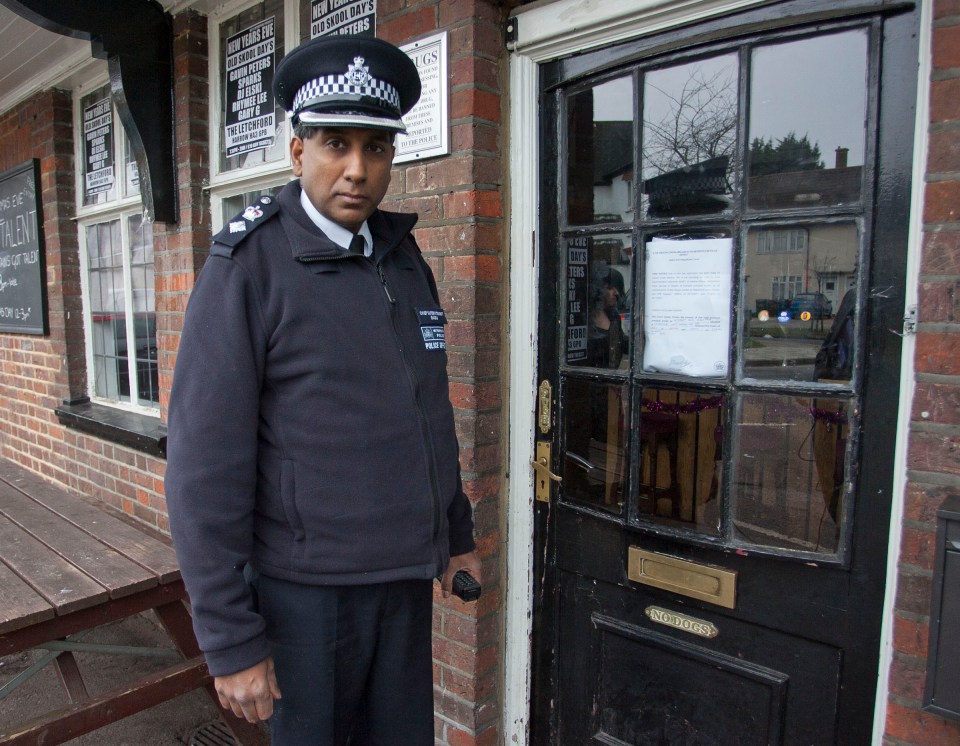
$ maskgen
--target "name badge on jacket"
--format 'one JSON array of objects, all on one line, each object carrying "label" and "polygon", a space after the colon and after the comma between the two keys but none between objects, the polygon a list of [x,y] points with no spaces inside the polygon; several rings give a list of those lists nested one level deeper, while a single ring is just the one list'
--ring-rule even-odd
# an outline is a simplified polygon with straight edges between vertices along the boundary
[{"label": "name badge on jacket", "polygon": [[444,312],[439,309],[424,309],[418,308],[417,310],[421,331],[426,350],[446,350],[444,326],[447,322]]}]

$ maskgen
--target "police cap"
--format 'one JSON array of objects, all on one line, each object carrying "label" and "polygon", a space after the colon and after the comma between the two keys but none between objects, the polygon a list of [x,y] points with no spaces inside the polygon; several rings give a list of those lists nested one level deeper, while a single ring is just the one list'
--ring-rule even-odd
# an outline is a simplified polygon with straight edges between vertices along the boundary
[{"label": "police cap", "polygon": [[403,133],[405,129],[402,118],[418,101],[421,91],[421,83],[416,66],[404,52],[388,42],[376,38],[345,35],[319,37],[301,44],[284,57],[277,68],[273,86],[276,99],[285,109],[295,125],[365,127],[381,128]]}]

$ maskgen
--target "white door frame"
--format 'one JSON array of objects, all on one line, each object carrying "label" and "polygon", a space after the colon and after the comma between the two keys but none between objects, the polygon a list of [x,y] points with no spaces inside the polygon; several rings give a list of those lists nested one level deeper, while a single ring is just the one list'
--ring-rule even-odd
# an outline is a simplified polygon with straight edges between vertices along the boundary
[{"label": "white door frame", "polygon": [[[559,0],[520,10],[511,17],[515,41],[510,45],[509,74],[510,267],[509,348],[509,479],[507,515],[503,721],[503,744],[525,746],[529,739],[529,723],[533,597],[533,477],[530,466],[533,456],[535,411],[538,292],[539,205],[538,66],[562,56],[649,35],[677,26],[770,3],[775,0]],[[905,482],[905,455],[914,377],[913,370],[914,338],[904,338],[899,424],[884,618],[874,734],[875,744],[882,738],[886,702],[888,669],[892,654],[892,616]],[[922,225],[923,166],[927,147],[926,105],[930,67],[929,22],[931,0],[922,0],[921,32],[913,204],[907,262],[907,305],[916,305]]]}]

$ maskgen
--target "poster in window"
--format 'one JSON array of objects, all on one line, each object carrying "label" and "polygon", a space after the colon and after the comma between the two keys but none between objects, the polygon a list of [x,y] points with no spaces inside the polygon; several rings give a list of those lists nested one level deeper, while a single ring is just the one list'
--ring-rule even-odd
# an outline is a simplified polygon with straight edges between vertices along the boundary
[{"label": "poster in window", "polygon": [[567,287],[566,298],[567,312],[566,359],[568,364],[586,360],[588,351],[587,341],[588,337],[588,262],[590,237],[578,237],[567,240]]},{"label": "poster in window", "polygon": [[274,139],[276,126],[275,117],[275,104],[272,88],[275,66],[275,29],[274,16],[228,37],[226,50],[225,117],[225,148],[228,157],[270,147]]},{"label": "poster in window", "polygon": [[311,39],[321,36],[346,34],[375,37],[376,0],[311,0]]},{"label": "poster in window", "polygon": [[84,155],[85,159],[84,180],[84,193],[87,200],[94,195],[109,191],[113,188],[115,179],[114,170],[114,146],[112,106],[111,100],[108,96],[83,109]]},{"label": "poster in window", "polygon": [[41,210],[37,195],[39,161],[33,160],[0,174],[0,331],[26,334],[45,335],[48,330],[46,306],[46,279]]},{"label": "poster in window", "polygon": [[400,47],[415,63],[421,79],[422,88],[420,100],[403,119],[407,134],[397,136],[395,163],[400,163],[443,155],[449,153],[448,136],[448,118],[447,31]]},{"label": "poster in window", "polygon": [[647,243],[646,254],[645,302],[643,366],[644,370],[698,377],[724,377],[727,373],[729,364],[731,304],[732,238],[675,239],[655,238]]}]

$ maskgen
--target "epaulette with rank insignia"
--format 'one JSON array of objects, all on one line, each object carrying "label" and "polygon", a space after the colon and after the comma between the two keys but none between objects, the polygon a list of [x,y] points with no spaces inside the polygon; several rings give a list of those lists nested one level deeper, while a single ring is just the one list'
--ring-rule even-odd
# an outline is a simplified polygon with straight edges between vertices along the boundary
[{"label": "epaulette with rank insignia", "polygon": [[222,230],[213,237],[213,244],[209,253],[230,257],[235,249],[246,237],[279,211],[279,203],[276,198],[269,196],[262,196],[254,203],[246,208],[239,214],[226,223]]}]

